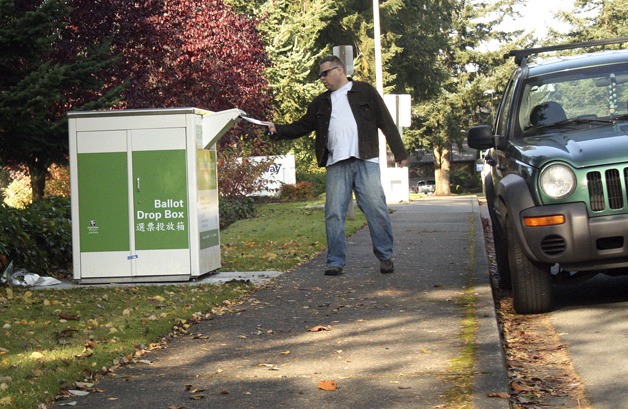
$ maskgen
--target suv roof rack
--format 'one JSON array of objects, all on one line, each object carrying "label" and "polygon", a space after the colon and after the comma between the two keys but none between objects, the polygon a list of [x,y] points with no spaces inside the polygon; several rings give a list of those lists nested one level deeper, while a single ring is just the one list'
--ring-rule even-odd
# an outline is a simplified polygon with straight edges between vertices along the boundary
[{"label": "suv roof rack", "polygon": [[566,50],[571,49],[607,45],[628,42],[628,37],[621,37],[619,38],[601,40],[594,40],[581,42],[562,44],[558,45],[524,49],[512,50],[508,53],[504,54],[504,58],[515,57],[515,64],[522,66],[527,63],[527,59],[530,55],[545,52]]}]

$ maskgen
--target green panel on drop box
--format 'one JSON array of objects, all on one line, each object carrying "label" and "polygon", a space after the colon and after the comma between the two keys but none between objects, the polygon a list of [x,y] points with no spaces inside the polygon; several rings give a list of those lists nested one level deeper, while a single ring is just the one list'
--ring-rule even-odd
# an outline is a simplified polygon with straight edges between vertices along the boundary
[{"label": "green panel on drop box", "polygon": [[169,249],[185,249],[189,247],[189,234],[187,192],[186,161],[186,154],[184,150],[162,150],[158,151],[134,151],[132,155],[133,167],[135,240],[136,250]]},{"label": "green panel on drop box", "polygon": [[78,154],[78,187],[80,208],[79,212],[80,234],[81,240],[79,249],[83,252],[130,251],[129,228],[129,214],[127,156],[126,152],[113,152],[111,153],[88,153]]}]

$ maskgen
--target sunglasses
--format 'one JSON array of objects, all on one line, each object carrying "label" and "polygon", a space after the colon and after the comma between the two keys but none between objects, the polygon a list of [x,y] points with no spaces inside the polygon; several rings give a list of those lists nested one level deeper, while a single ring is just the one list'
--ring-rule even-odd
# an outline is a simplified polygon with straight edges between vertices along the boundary
[{"label": "sunglasses", "polygon": [[330,72],[331,71],[337,68],[341,68],[338,66],[325,70],[321,72],[320,71],[319,78],[321,78],[326,77]]}]

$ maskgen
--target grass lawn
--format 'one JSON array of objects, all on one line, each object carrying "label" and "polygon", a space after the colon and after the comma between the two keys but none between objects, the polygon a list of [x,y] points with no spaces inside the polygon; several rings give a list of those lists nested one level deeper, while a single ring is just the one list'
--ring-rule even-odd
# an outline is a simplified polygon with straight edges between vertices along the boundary
[{"label": "grass lawn", "polygon": [[[326,240],[324,224],[324,203],[320,201],[304,202],[261,205],[257,207],[258,218],[238,221],[221,232],[221,239],[222,271],[255,271],[272,270],[285,271],[306,261],[326,248]],[[364,226],[366,222],[364,216],[356,207],[354,220],[347,220],[346,231],[348,236]]]},{"label": "grass lawn", "polygon": [[[116,365],[142,360],[141,356],[148,349],[161,347],[169,338],[194,331],[194,322],[226,311],[230,305],[245,297],[252,289],[252,285],[241,283],[231,283],[223,285],[201,285],[95,286],[88,288],[33,290],[20,287],[0,287],[0,408],[35,408],[41,403],[50,401],[62,390],[91,391],[93,381]],[[320,201],[258,205],[258,218],[238,221],[221,232],[222,271],[241,271],[288,270],[306,261],[325,249],[324,211]],[[347,221],[347,234],[352,234],[366,224],[363,214],[356,207],[355,220]]]}]

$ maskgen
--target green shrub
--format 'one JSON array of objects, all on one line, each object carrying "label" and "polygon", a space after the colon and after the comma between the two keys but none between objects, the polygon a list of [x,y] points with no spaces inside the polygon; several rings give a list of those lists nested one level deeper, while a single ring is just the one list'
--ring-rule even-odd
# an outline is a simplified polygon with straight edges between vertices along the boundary
[{"label": "green shrub", "polygon": [[304,172],[297,172],[296,179],[299,181],[312,183],[313,187],[313,192],[314,198],[326,192],[326,173],[323,169],[322,171]]},{"label": "green shrub", "polygon": [[481,190],[481,183],[480,174],[477,172],[471,173],[464,169],[456,169],[452,171],[451,177],[451,181],[453,185],[452,191],[456,193],[475,192],[479,189]]},{"label": "green shrub", "polygon": [[312,199],[314,196],[314,185],[309,182],[304,181],[296,184],[295,185],[287,184],[282,185],[280,192],[280,199],[283,201],[303,201]]},{"label": "green shrub", "polygon": [[247,197],[235,196],[221,196],[219,200],[219,210],[220,228],[222,229],[239,220],[253,218],[256,216],[254,204],[253,200]]},{"label": "green shrub", "polygon": [[26,206],[24,209],[17,209],[4,205],[0,205],[0,225],[4,226],[0,233],[0,252],[10,259],[16,268],[23,268],[33,273],[58,277],[65,274],[71,269],[72,255],[71,206],[70,208],[70,199],[50,196]]}]

